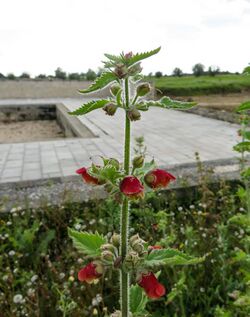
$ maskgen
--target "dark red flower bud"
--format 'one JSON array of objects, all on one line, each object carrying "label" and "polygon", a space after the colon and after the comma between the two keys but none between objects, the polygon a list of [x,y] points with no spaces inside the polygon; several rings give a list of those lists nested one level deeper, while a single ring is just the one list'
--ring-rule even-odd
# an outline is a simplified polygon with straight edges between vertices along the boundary
[{"label": "dark red flower bud", "polygon": [[148,297],[152,299],[157,299],[165,295],[166,291],[164,286],[158,282],[157,278],[155,276],[152,272],[147,273],[149,274],[142,274],[140,280],[138,281],[138,285],[142,287],[145,291]]},{"label": "dark red flower bud", "polygon": [[75,172],[80,175],[81,175],[85,182],[88,184],[98,185],[99,184],[99,180],[96,178],[92,176],[87,172],[87,168],[83,167],[79,169]]},{"label": "dark red flower bud", "polygon": [[78,278],[80,281],[84,281],[90,284],[101,277],[103,273],[103,267],[101,263],[98,263],[92,262],[88,264],[78,272]]},{"label": "dark red flower bud", "polygon": [[134,107],[134,109],[127,111],[127,114],[129,118],[131,121],[135,121],[140,120],[141,116],[140,112],[136,109]]},{"label": "dark red flower bud", "polygon": [[140,96],[144,96],[150,92],[150,85],[148,83],[144,83],[139,85],[138,84],[137,91],[137,95]]},{"label": "dark red flower bud", "polygon": [[145,182],[149,187],[154,189],[163,188],[167,187],[170,182],[175,180],[176,179],[173,175],[169,173],[164,170],[159,169],[155,169],[147,173],[144,178]]},{"label": "dark red flower bud", "polygon": [[144,188],[139,179],[133,176],[127,176],[121,181],[120,186],[120,190],[122,193],[130,198],[136,198],[143,197],[143,192]]},{"label": "dark red flower bud", "polygon": [[125,60],[126,59],[130,59],[133,55],[132,51],[127,53],[124,55]]},{"label": "dark red flower bud", "polygon": [[106,113],[108,115],[113,116],[115,113],[117,109],[117,105],[113,103],[110,103],[106,104],[103,108],[103,109]]}]

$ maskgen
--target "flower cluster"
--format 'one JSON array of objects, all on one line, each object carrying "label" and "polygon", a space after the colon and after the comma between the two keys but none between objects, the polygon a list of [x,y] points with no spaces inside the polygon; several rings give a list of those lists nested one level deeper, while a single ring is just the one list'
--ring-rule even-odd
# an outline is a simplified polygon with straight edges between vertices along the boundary
[{"label": "flower cluster", "polygon": [[[176,179],[172,174],[162,169],[154,169],[148,172],[147,172],[143,179],[141,179],[134,175],[130,175],[126,176],[119,180],[119,183],[117,187],[119,187],[119,191],[130,199],[134,199],[143,198],[144,196],[145,185],[151,189],[155,190],[162,189],[166,188],[170,183]],[[97,177],[92,175],[96,173],[91,172],[91,168],[82,167],[75,172],[81,175],[84,181],[88,184],[95,185],[99,185],[104,184],[109,182]],[[144,164],[143,163],[142,159],[139,163],[140,158],[135,161],[140,167]],[[108,184],[105,188],[109,188]],[[99,171],[100,173],[100,167],[98,167]],[[117,167],[119,168],[119,163]]]},{"label": "flower cluster", "polygon": [[143,288],[148,298],[152,299],[156,299],[161,297],[165,295],[166,291],[164,286],[158,281],[154,273],[151,271],[140,270],[140,265],[143,261],[145,256],[154,250],[159,250],[163,248],[159,245],[150,246],[146,247],[147,243],[139,237],[138,233],[129,239],[129,244],[130,248],[126,257],[123,263],[121,258],[118,253],[118,249],[120,245],[120,235],[114,233],[110,239],[110,243],[103,244],[100,248],[101,252],[100,259],[90,262],[80,269],[78,273],[78,281],[89,283],[87,284],[97,283],[99,279],[103,276],[106,269],[111,265],[114,269],[118,269],[122,268],[129,271],[133,270],[137,271],[137,277],[136,281],[139,286]]}]

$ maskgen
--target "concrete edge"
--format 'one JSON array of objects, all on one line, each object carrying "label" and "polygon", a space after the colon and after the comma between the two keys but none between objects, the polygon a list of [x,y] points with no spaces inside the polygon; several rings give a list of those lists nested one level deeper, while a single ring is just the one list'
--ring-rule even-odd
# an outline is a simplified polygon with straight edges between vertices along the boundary
[{"label": "concrete edge", "polygon": [[95,132],[86,125],[81,122],[78,117],[74,116],[70,116],[68,113],[68,108],[62,103],[57,103],[56,106],[57,120],[59,124],[60,124],[65,131],[66,136],[78,136],[76,137],[86,138],[86,133],[89,134],[88,138],[94,137],[98,137]]}]

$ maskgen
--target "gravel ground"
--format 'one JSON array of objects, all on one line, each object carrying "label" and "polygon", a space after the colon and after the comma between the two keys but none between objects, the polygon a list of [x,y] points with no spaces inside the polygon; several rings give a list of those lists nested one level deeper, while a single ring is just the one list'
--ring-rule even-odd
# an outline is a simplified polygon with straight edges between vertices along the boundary
[{"label": "gravel ground", "polygon": [[0,122],[0,143],[13,143],[24,142],[39,141],[55,139],[61,139],[65,137],[61,129],[55,120],[38,120],[36,121],[24,121],[20,122],[4,123]]}]

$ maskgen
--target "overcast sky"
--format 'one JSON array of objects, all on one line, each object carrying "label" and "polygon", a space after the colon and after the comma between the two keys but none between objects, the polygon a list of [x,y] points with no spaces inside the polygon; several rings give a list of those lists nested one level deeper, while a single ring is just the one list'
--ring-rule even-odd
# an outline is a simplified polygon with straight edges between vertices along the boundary
[{"label": "overcast sky", "polygon": [[206,66],[217,65],[223,70],[240,71],[250,62],[250,0],[101,0],[0,0],[0,72],[6,74],[12,72],[19,74],[25,71],[33,75],[41,73],[53,74],[58,65],[68,72],[84,72],[89,68],[96,70],[100,66],[104,53],[110,53],[117,54],[122,51],[145,51],[161,46],[162,50],[159,54],[143,63],[145,73],[160,71],[170,74],[175,66],[179,66],[184,72],[190,72],[194,63],[201,62]]}]

